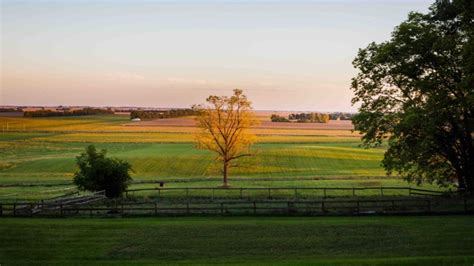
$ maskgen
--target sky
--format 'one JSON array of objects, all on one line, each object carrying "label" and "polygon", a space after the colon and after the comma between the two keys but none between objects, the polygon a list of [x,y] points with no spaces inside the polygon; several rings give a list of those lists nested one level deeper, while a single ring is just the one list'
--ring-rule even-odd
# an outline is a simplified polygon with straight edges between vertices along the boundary
[{"label": "sky", "polygon": [[204,102],[208,95],[230,95],[234,88],[242,88],[257,110],[324,111],[356,111],[357,106],[352,106],[350,101],[353,95],[350,86],[351,79],[358,72],[351,66],[359,48],[364,48],[372,41],[381,42],[389,39],[393,28],[405,20],[410,11],[426,12],[432,1],[413,0],[262,1],[73,1],[13,1],[1,0],[1,6],[1,64],[0,105],[77,105],[100,106],[185,107]]}]

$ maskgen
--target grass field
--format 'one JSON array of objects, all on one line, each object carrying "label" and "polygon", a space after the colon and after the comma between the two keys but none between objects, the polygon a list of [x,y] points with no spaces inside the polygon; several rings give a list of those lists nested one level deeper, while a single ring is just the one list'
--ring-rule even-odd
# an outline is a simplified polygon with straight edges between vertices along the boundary
[{"label": "grass field", "polygon": [[[194,128],[175,124],[182,120],[185,125],[191,124],[192,118],[185,118],[160,126],[131,126],[127,116],[119,115],[99,116],[44,118],[0,117],[0,124],[3,130],[0,134],[0,177],[1,181],[0,198],[23,195],[34,198],[61,193],[61,189],[69,189],[75,170],[75,156],[79,155],[88,144],[94,144],[100,149],[107,149],[109,155],[129,161],[134,169],[132,176],[136,182],[165,181],[167,187],[219,186],[220,182],[220,171],[212,153],[194,148],[193,141]],[[245,167],[231,170],[230,185],[237,187],[255,187],[278,186],[282,187],[359,186],[408,186],[405,182],[397,177],[386,177],[380,163],[385,148],[367,149],[360,147],[359,134],[351,132],[347,124],[335,124],[333,128],[325,126],[318,129],[316,125],[309,129],[301,129],[300,125],[270,126],[256,128],[257,142],[253,147],[254,157],[244,159],[242,163]],[[36,187],[17,187],[13,185],[35,185]],[[436,189],[433,185],[424,185],[425,188]],[[59,185],[53,188],[39,185]],[[147,186],[136,184],[131,188]]]},{"label": "grass field", "polygon": [[34,264],[49,264],[102,265],[110,263],[126,265],[135,264],[164,264],[187,263],[199,264],[292,265],[444,265],[472,265],[474,261],[474,217],[461,216],[451,217],[431,217],[336,217],[314,218],[171,218],[147,219],[2,219],[0,225],[0,243],[9,243],[0,249],[0,264],[5,265]]},{"label": "grass field", "polygon": [[[472,265],[474,261],[474,217],[463,216],[425,217],[331,217],[309,218],[228,217],[87,219],[75,218],[64,219],[0,218],[0,265],[45,264],[103,265],[108,264],[175,264],[316,265]],[[132,189],[157,187],[156,181],[165,181],[165,188],[216,187],[221,184],[219,170],[212,153],[196,149],[192,142],[195,128],[189,125],[189,119],[184,125],[130,126],[127,116],[108,116],[40,118],[0,117],[0,198],[1,202],[45,199],[70,193],[76,189],[71,182],[76,168],[75,159],[89,143],[100,149],[107,149],[109,155],[129,161],[134,168]],[[254,156],[243,161],[245,168],[231,169],[230,185],[234,187],[270,187],[274,188],[414,186],[395,176],[387,177],[380,164],[385,148],[369,149],[361,148],[358,134],[350,131],[346,125],[317,127],[270,125],[254,128],[258,141],[253,147]],[[379,196],[379,190],[360,191],[362,197]],[[169,192],[169,199],[181,197],[182,189]],[[294,194],[293,190],[276,192],[281,196],[291,198]],[[215,192],[199,192],[193,196],[210,198]],[[139,194],[143,197],[156,197],[156,191]],[[232,192],[223,191],[218,197],[233,197]],[[252,196],[265,198],[267,191],[261,191]],[[350,196],[340,192],[330,192],[330,196]],[[440,189],[434,185],[424,184],[423,188]],[[300,191],[300,197],[309,192]]]}]

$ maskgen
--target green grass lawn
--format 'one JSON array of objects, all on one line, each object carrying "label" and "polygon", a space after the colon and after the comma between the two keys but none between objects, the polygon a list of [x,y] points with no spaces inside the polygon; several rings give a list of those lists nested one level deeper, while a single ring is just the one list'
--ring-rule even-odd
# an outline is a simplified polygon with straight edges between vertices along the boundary
[{"label": "green grass lawn", "polygon": [[45,264],[49,263],[82,265],[114,263],[119,264],[164,264],[187,263],[204,264],[217,263],[291,265],[359,265],[363,264],[386,265],[472,265],[474,261],[474,217],[462,216],[452,216],[438,217],[429,216],[425,217],[335,217],[313,218],[250,218],[246,217],[232,218],[188,218],[102,219],[0,219],[0,261],[1,265],[36,264]]}]

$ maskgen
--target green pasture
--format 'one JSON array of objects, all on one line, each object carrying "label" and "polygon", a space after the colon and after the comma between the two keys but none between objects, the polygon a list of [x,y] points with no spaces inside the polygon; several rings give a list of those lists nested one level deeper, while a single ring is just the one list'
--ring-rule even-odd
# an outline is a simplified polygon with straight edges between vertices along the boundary
[{"label": "green pasture", "polygon": [[[398,189],[384,189],[383,196],[409,196],[409,191],[403,187],[411,186],[412,188],[419,187],[413,184],[408,184],[401,180],[394,178],[374,178],[361,179],[356,177],[347,179],[341,178],[314,179],[298,178],[293,179],[279,178],[266,179],[260,178],[235,178],[231,180],[231,190],[219,189],[218,187],[221,183],[220,177],[202,179],[196,178],[173,180],[166,180],[164,187],[166,189],[171,188],[171,190],[163,190],[159,192],[154,189],[159,188],[159,184],[155,183],[134,183],[128,189],[149,189],[151,190],[133,192],[129,193],[130,197],[170,199],[177,198],[214,198],[233,199],[240,198],[240,193],[239,188],[272,188],[271,193],[271,198],[320,198],[325,197],[324,191],[320,188],[326,188],[326,197],[353,197],[353,190],[339,190],[330,188],[354,188],[371,187],[374,189],[360,189],[355,191],[355,195],[359,197],[369,197],[373,196],[377,197],[382,195],[380,187],[401,187]],[[33,184],[20,186],[16,185],[0,187],[0,200],[14,199],[21,200],[30,200],[45,199],[62,195],[73,190],[75,187],[70,183],[59,185],[37,185]],[[244,190],[242,194],[242,198],[257,199],[264,199],[268,198],[268,191],[262,189],[258,190]],[[433,190],[441,189],[434,185],[424,184],[421,188]],[[304,188],[302,189],[297,189],[295,194],[295,188]],[[185,188],[191,188],[187,192]]]},{"label": "green pasture", "polygon": [[[383,176],[384,172],[380,166],[383,150],[379,149],[364,149],[353,143],[342,143],[323,142],[319,143],[289,144],[256,144],[253,151],[255,156],[241,161],[242,167],[233,169],[231,173],[234,178],[285,178],[289,179],[301,177],[364,177]],[[215,157],[211,152],[194,149],[193,144],[125,143],[100,143],[95,145],[100,149],[107,149],[110,156],[117,157],[128,161],[132,164],[134,171],[133,176],[137,181],[146,180],[166,180],[214,178],[219,176],[219,164],[215,162]],[[76,170],[75,157],[81,153],[87,144],[81,143],[57,143],[25,140],[27,141],[4,141],[2,147],[0,173],[3,183],[33,183],[68,182]]]},{"label": "green pasture", "polygon": [[[382,149],[361,149],[356,143],[322,142],[316,143],[292,144],[288,143],[276,144],[255,144],[254,149],[256,156],[241,161],[245,167],[231,169],[230,186],[235,187],[370,187],[416,186],[409,184],[397,177],[386,177],[380,163],[383,153]],[[26,140],[4,141],[0,171],[1,184],[0,189],[0,199],[5,198],[37,199],[60,195],[62,187],[67,188],[71,186],[73,174],[76,170],[75,157],[83,151],[85,143],[61,143]],[[188,143],[179,144],[141,143],[97,143],[98,149],[108,149],[109,155],[126,160],[132,164],[134,170],[132,174],[135,183],[129,188],[150,188],[158,186],[155,182],[164,181],[166,188],[185,187],[218,187],[221,183],[219,163],[215,161],[213,153],[195,149],[193,145]],[[321,191],[301,191],[300,194],[310,196],[322,196]],[[365,191],[358,193],[365,196],[380,195],[380,191]],[[211,196],[211,191],[198,191],[194,197]],[[136,195],[156,197],[156,192],[142,192]],[[348,196],[348,192],[341,193],[333,191],[331,195]],[[433,185],[426,184],[421,187],[429,189],[439,189]],[[183,192],[168,192],[168,195],[182,196]],[[395,194],[406,194],[406,190]],[[292,192],[275,193],[285,195]]]},{"label": "green pasture", "polygon": [[[127,116],[99,116],[43,118],[0,117],[0,124],[9,126],[9,131],[0,131],[0,198],[23,195],[23,198],[41,198],[61,193],[61,188],[71,186],[73,174],[76,170],[75,159],[88,144],[94,144],[99,149],[107,149],[110,156],[126,160],[132,164],[134,183],[131,188],[152,187],[156,184],[139,184],[145,182],[165,181],[167,187],[215,187],[220,185],[220,166],[211,152],[196,149],[192,143],[193,137],[188,128],[168,128],[161,132],[159,127],[151,131],[122,131],[124,123],[130,122]],[[276,134],[263,134],[258,136],[258,142],[251,148],[255,156],[240,160],[240,168],[230,169],[230,184],[234,187],[326,187],[406,186],[410,185],[397,177],[387,177],[380,164],[385,148],[371,149],[362,148],[358,137],[347,135],[339,130],[326,130],[309,135],[284,135],[280,129],[267,129]],[[436,189],[435,186],[424,184],[425,188]]]},{"label": "green pasture", "polygon": [[472,265],[474,261],[474,217],[466,216],[425,217],[354,217],[294,218],[249,218],[245,217],[231,218],[199,218],[83,219],[2,219],[0,223],[0,243],[5,243],[0,250],[0,261],[1,265],[46,264],[104,265],[111,263],[122,265],[165,264],[189,263],[206,265],[213,264],[262,265],[401,265]]}]

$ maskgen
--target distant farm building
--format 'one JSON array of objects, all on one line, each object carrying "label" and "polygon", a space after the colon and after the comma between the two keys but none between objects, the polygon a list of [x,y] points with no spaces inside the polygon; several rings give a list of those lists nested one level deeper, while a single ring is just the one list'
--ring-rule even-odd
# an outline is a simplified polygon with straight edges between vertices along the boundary
[{"label": "distant farm building", "polygon": [[136,122],[138,122],[142,120],[139,118],[134,118],[132,119],[131,120],[131,121]]}]

